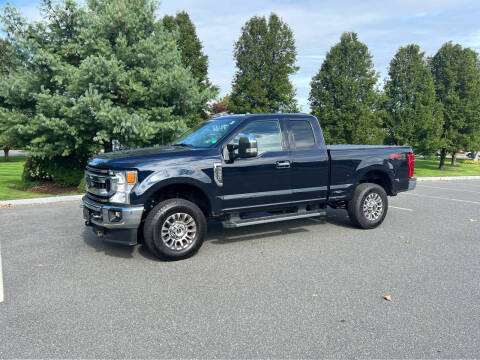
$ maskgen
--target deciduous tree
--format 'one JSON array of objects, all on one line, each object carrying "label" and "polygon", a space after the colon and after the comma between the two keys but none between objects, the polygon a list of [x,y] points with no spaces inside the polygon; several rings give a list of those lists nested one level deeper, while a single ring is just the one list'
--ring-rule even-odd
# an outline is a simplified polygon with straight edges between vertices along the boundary
[{"label": "deciduous tree", "polygon": [[387,115],[384,122],[387,143],[397,145],[411,145],[415,153],[428,155],[436,152],[441,146],[442,121],[437,108],[433,78],[425,58],[418,45],[412,44],[400,48],[390,63],[389,78],[385,85],[386,105]]},{"label": "deciduous tree", "polygon": [[379,95],[375,89],[378,76],[375,71],[371,56],[366,45],[360,42],[356,33],[343,33],[340,42],[333,46],[328,53],[319,71],[312,79],[309,99],[311,106],[312,112],[320,121],[328,143],[354,143],[377,144],[383,143],[382,121],[378,111],[379,103]]},{"label": "deciduous tree", "polygon": [[441,105],[441,114],[443,119],[442,139],[443,143],[439,168],[443,169],[447,153],[452,153],[452,165],[456,166],[456,154],[459,149],[469,149],[476,146],[480,143],[480,70],[478,54],[469,48],[462,48],[461,45],[449,42],[442,46],[431,60],[431,68],[434,78],[437,100]]},{"label": "deciduous tree", "polygon": [[296,50],[293,32],[286,23],[281,20],[278,16],[272,13],[268,19],[256,16],[252,18],[243,26],[241,35],[234,47],[234,54],[237,70],[233,81],[231,99],[229,103],[229,110],[236,113],[278,112],[297,112],[297,103],[295,99],[295,90],[289,78],[294,73],[298,70],[296,64]]}]

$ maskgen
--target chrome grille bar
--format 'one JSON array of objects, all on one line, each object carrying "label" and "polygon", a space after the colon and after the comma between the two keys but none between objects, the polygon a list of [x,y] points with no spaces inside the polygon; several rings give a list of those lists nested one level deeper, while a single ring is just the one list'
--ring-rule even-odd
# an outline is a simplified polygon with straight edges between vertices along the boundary
[{"label": "chrome grille bar", "polygon": [[87,165],[85,173],[87,192],[98,197],[106,198],[110,197],[115,194],[116,190],[115,184],[112,180],[112,176],[108,176],[108,170],[96,168]]}]

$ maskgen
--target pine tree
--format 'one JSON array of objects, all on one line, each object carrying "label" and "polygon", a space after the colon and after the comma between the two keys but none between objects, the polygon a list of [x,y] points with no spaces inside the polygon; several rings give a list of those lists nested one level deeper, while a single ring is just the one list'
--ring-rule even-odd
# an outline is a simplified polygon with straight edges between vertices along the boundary
[{"label": "pine tree", "polygon": [[456,154],[459,149],[467,149],[477,146],[480,142],[480,70],[478,54],[469,48],[462,48],[461,45],[449,42],[442,46],[431,60],[431,68],[434,78],[437,100],[441,105],[441,114],[443,119],[442,139],[443,143],[439,168],[443,169],[447,153],[452,153],[452,165],[456,166]]},{"label": "pine tree", "polygon": [[28,24],[19,18],[11,15],[8,9],[4,18],[14,43],[25,55],[23,69],[14,73],[2,84],[4,100],[11,103],[21,100],[14,108],[29,113],[30,121],[18,131],[29,136],[27,145],[33,157],[46,167],[56,169],[63,166],[81,168],[92,153],[102,149],[111,150],[111,140],[116,139],[126,146],[138,146],[159,144],[166,141],[174,134],[185,130],[190,122],[195,122],[199,113],[216,94],[210,89],[202,89],[190,71],[184,67],[175,40],[156,17],[157,3],[151,0],[125,1],[88,0],[85,8],[72,0],[66,0],[54,6],[49,0],[44,0],[42,6],[43,23]]},{"label": "pine tree", "polygon": [[375,89],[378,76],[375,72],[371,56],[366,45],[360,42],[356,33],[343,33],[340,42],[333,46],[328,53],[319,71],[312,79],[309,99],[311,105],[312,113],[320,120],[327,142],[332,143],[354,143],[377,144],[383,143],[383,137],[381,117],[378,111],[379,95]]},{"label": "pine tree", "polygon": [[440,138],[442,127],[442,120],[438,115],[433,78],[425,58],[418,45],[412,44],[400,48],[390,63],[389,78],[385,85],[386,105],[387,114],[384,124],[387,134],[386,139],[387,143],[397,145],[409,145],[413,147],[415,153],[428,155],[436,152],[440,147]]},{"label": "pine tree", "polygon": [[298,112],[295,97],[295,90],[289,78],[294,73],[298,70],[296,64],[296,51],[293,31],[278,16],[272,13],[267,20],[265,17],[253,17],[243,26],[241,35],[234,47],[234,54],[237,70],[233,81],[231,98],[229,104],[230,112],[243,113],[276,112],[280,111],[287,112]]}]

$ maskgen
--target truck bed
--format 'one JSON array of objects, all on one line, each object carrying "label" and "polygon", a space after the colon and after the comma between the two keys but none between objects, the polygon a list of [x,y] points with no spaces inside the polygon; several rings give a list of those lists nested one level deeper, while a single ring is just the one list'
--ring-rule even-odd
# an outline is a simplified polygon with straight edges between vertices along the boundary
[{"label": "truck bed", "polygon": [[409,151],[411,147],[405,146],[383,145],[365,145],[345,144],[336,144],[332,145],[327,145],[327,150],[333,151],[354,150],[358,150],[389,149],[397,151]]},{"label": "truck bed", "polygon": [[410,147],[406,146],[376,145],[354,145],[341,144],[337,145],[327,145],[327,150],[330,162],[330,199],[335,200],[348,199],[352,197],[356,185],[363,176],[368,172],[374,177],[381,176],[378,172],[382,171],[389,176],[389,182],[393,183],[389,188],[389,195],[393,195],[400,191],[404,191],[408,189],[408,166],[406,158],[406,154],[412,151]]}]

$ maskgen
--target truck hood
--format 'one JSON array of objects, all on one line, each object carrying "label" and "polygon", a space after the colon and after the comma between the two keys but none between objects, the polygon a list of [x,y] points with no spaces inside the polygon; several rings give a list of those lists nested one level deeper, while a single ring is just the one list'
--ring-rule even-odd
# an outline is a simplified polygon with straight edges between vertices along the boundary
[{"label": "truck hood", "polygon": [[191,148],[179,146],[163,146],[159,147],[143,148],[124,150],[115,152],[103,153],[98,154],[91,158],[88,165],[100,168],[113,169],[140,169],[146,164],[150,164],[154,162],[166,160],[175,160],[175,162],[182,162],[182,157],[184,161],[190,161],[194,158],[201,157],[207,152],[211,152],[212,149]]}]

